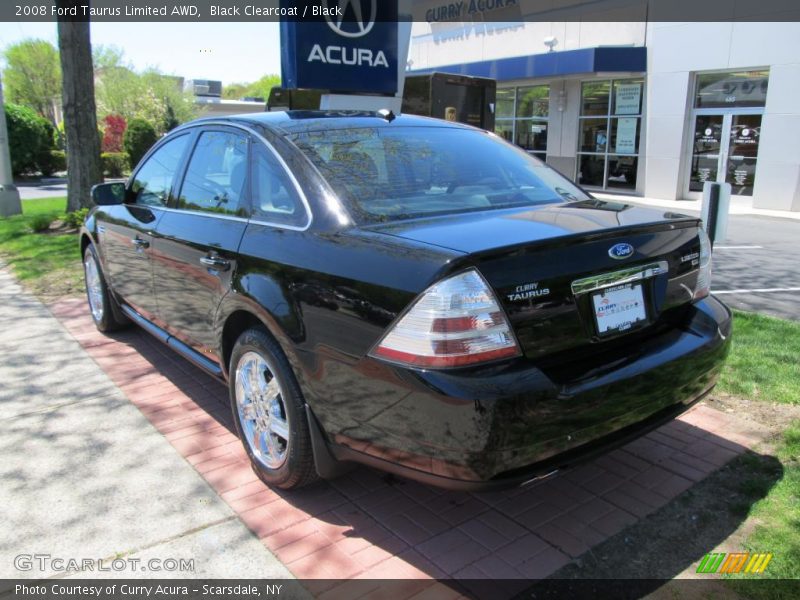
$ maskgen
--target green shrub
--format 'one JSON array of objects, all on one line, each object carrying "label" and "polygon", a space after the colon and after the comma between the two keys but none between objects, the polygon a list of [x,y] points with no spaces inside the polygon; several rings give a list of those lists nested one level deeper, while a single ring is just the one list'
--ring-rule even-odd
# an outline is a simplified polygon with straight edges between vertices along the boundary
[{"label": "green shrub", "polygon": [[6,104],[5,108],[13,175],[17,175],[39,171],[46,175],[53,174],[53,165],[51,153],[54,143],[54,129],[50,122],[41,117],[28,107],[11,104]]},{"label": "green shrub", "polygon": [[54,143],[56,150],[66,151],[66,138],[64,122],[62,121],[54,131]]},{"label": "green shrub", "polygon": [[57,170],[56,160],[53,155],[55,145],[54,136],[55,129],[49,121],[43,120],[42,126],[46,129],[47,142],[44,140],[37,157],[37,167],[41,174],[46,177],[53,175]]},{"label": "green shrub", "polygon": [[44,214],[40,214],[33,217],[30,222],[30,227],[32,231],[37,233],[47,231],[53,221],[52,217]]},{"label": "green shrub", "polygon": [[51,150],[51,156],[53,163],[54,172],[59,172],[67,170],[67,160],[66,153],[62,150]]},{"label": "green shrub", "polygon": [[157,140],[157,135],[153,126],[148,122],[142,119],[132,119],[128,124],[123,137],[123,147],[129,158],[131,167],[135,166],[149,149]]},{"label": "green shrub", "polygon": [[64,219],[64,224],[71,228],[77,228],[81,226],[85,220],[89,210],[88,208],[82,208],[72,212],[67,213]]},{"label": "green shrub", "polygon": [[121,152],[106,152],[101,154],[102,164],[104,173],[106,176],[115,178],[122,177],[129,169],[129,158],[127,153]]}]

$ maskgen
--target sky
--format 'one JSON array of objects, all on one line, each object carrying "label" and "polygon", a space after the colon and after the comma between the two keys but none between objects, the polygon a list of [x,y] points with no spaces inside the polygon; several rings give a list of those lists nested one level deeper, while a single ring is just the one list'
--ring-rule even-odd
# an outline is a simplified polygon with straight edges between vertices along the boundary
[{"label": "sky", "polygon": [[[186,78],[220,80],[225,84],[254,81],[267,74],[280,74],[280,49],[278,23],[269,22],[255,23],[116,23],[96,22],[91,24],[92,45],[113,45],[123,49],[126,60],[139,70],[149,67],[156,67],[166,74],[182,76]],[[56,23],[4,22],[0,24],[0,50],[11,44],[27,38],[42,38],[57,44]]]}]

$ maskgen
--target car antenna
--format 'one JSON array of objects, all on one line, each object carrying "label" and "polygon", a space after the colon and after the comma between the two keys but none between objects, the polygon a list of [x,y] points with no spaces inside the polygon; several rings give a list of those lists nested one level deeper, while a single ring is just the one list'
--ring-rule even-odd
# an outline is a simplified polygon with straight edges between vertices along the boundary
[{"label": "car antenna", "polygon": [[376,112],[381,117],[388,122],[392,122],[397,116],[389,109],[381,109]]}]

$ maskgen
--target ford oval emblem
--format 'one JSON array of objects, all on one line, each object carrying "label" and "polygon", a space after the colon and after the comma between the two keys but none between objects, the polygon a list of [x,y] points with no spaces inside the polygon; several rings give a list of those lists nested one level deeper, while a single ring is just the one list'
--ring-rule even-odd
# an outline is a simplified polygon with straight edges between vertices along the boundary
[{"label": "ford oval emblem", "polygon": [[609,256],[613,259],[619,260],[627,258],[634,254],[634,248],[631,244],[627,243],[618,243],[610,248],[608,252]]}]

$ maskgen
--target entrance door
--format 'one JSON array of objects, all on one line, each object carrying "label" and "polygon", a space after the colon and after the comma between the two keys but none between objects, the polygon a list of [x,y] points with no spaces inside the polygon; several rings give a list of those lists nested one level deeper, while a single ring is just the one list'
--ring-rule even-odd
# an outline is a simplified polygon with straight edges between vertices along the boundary
[{"label": "entrance door", "polygon": [[742,114],[736,113],[718,114],[696,114],[695,118],[689,191],[694,192],[702,192],[704,183],[708,181],[731,184],[732,195],[752,196],[755,176],[762,116],[761,114]]}]

